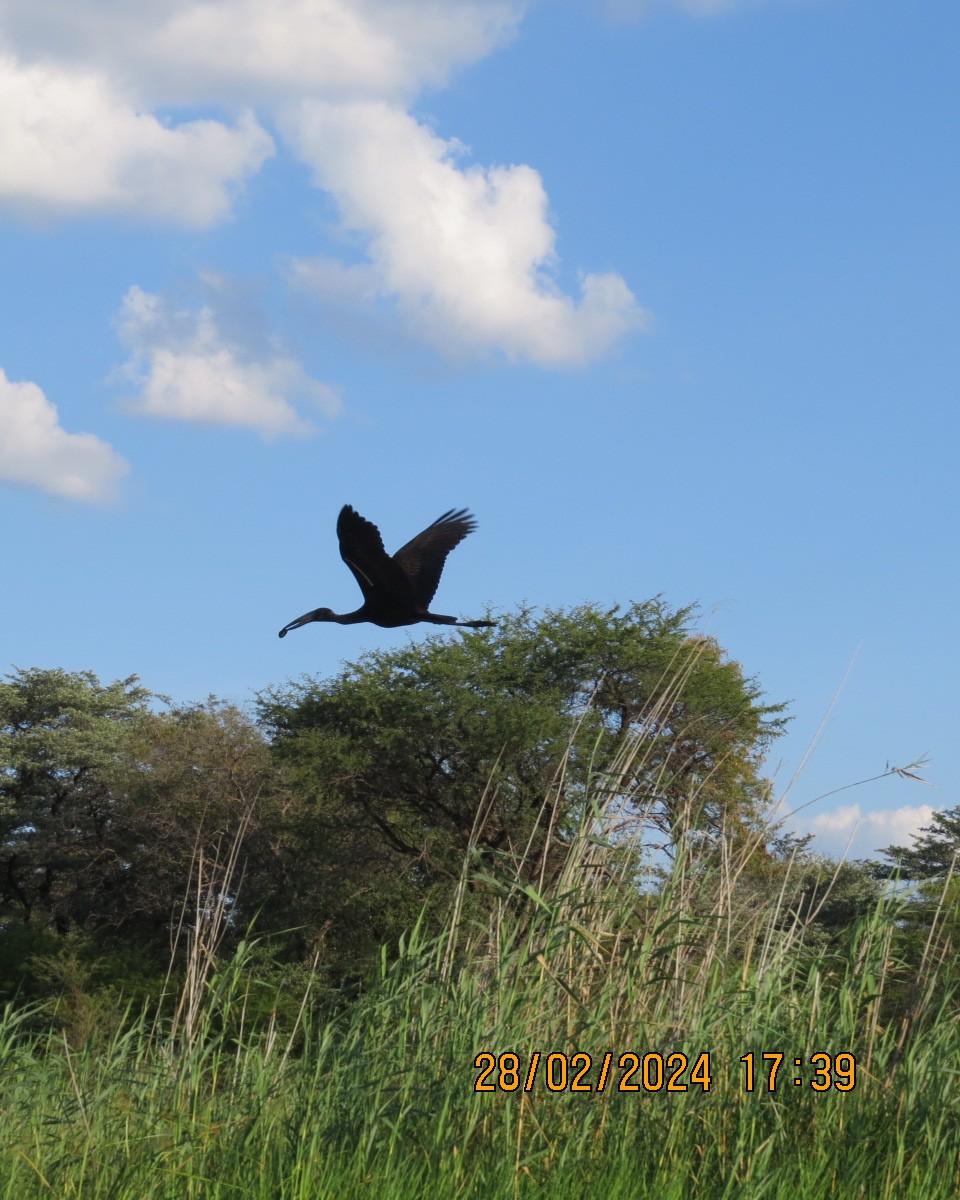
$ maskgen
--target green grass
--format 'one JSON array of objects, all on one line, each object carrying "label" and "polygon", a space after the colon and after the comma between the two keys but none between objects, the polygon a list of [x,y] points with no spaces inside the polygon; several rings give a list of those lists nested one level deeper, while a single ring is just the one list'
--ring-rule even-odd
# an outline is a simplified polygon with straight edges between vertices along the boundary
[{"label": "green grass", "polygon": [[[749,853],[729,849],[712,870],[685,849],[656,897],[616,874],[624,856],[584,835],[573,845],[563,877],[541,890],[500,887],[475,876],[473,886],[486,890],[485,910],[464,886],[443,935],[427,939],[418,927],[383,966],[379,983],[334,1020],[312,1017],[309,999],[295,1029],[251,1029],[246,1009],[253,960],[244,948],[231,962],[193,972],[190,1003],[172,1024],[132,1015],[74,1047],[67,1036],[38,1031],[37,1012],[8,1010],[0,1024],[0,1200],[54,1197],[82,1200],[313,1200],[361,1197],[625,1197],[815,1200],[825,1196],[933,1200],[960,1195],[960,1023],[954,996],[942,980],[950,946],[935,926],[922,957],[907,971],[897,956],[898,900],[882,900],[841,945],[815,940],[809,920],[788,920],[777,886],[766,897],[749,870]],[[543,1082],[544,1061],[531,1091],[476,1093],[475,1055],[517,1053],[523,1077],[534,1054],[590,1052],[594,1085],[604,1052],[710,1053],[710,1089],[683,1078],[687,1091],[618,1092],[616,1067],[604,1092],[550,1091]],[[826,1092],[795,1085],[793,1059],[819,1053],[856,1055],[856,1087]],[[777,1051],[786,1055],[773,1093],[758,1065],[755,1091],[745,1091],[742,1055]]]}]

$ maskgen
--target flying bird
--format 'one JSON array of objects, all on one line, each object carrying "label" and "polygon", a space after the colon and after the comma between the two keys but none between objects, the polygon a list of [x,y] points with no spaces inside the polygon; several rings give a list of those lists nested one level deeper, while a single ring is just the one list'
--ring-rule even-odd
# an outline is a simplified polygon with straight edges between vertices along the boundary
[{"label": "flying bird", "polygon": [[364,598],[360,609],[340,615],[325,607],[318,608],[299,617],[279,631],[281,639],[291,630],[315,621],[348,624],[369,622],[388,629],[422,622],[478,628],[491,627],[496,623],[489,620],[458,621],[455,617],[428,612],[429,605],[435,595],[447,555],[476,527],[476,519],[465,509],[449,510],[391,556],[386,553],[378,528],[346,504],[340,511],[337,524],[340,554],[356,579]]}]

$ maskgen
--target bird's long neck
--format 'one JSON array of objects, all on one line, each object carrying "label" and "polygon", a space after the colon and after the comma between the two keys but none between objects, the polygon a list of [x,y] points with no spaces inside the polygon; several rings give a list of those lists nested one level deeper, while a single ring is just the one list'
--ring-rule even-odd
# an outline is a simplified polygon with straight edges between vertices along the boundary
[{"label": "bird's long neck", "polygon": [[349,625],[364,622],[367,618],[363,608],[344,614],[334,614],[331,619],[335,622],[344,625]]}]

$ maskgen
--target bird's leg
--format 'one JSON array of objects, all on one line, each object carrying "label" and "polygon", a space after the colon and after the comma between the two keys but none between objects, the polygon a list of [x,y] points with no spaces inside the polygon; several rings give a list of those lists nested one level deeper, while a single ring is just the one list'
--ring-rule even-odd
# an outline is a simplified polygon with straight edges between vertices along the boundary
[{"label": "bird's leg", "polygon": [[424,621],[436,624],[453,625],[474,628],[494,627],[495,622],[487,620],[465,621],[459,621],[455,617],[441,614],[425,613],[420,619]]}]

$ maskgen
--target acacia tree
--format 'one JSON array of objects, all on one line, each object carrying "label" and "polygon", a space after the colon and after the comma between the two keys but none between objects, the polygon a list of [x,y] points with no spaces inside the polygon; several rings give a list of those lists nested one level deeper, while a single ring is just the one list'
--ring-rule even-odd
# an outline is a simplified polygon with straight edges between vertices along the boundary
[{"label": "acacia tree", "polygon": [[[536,617],[527,609],[501,619],[495,630],[429,638],[398,650],[371,652],[330,680],[308,679],[259,696],[260,715],[289,783],[305,800],[303,862],[324,858],[328,846],[374,892],[385,877],[402,878],[419,895],[459,874],[465,850],[472,845],[488,859],[507,852],[531,874],[542,872],[584,813],[588,797],[606,788],[641,800],[669,844],[696,828],[704,837],[755,826],[768,791],[760,773],[763,751],[784,725],[783,705],[762,703],[760,689],[712,640],[692,635],[692,609],[673,610],[658,599],[622,611],[585,606]],[[642,748],[614,782],[599,773],[630,737]]]}]

